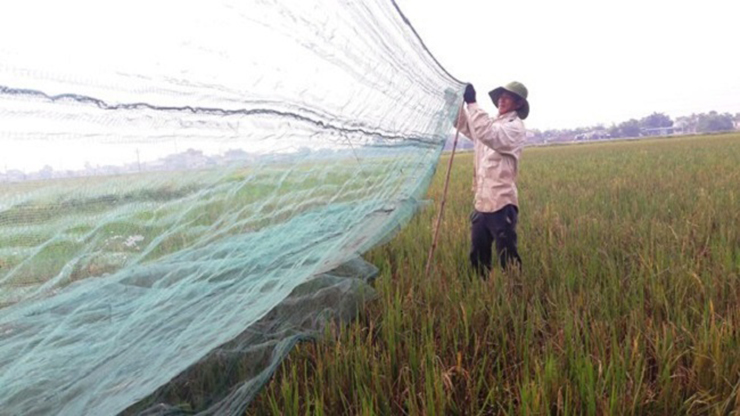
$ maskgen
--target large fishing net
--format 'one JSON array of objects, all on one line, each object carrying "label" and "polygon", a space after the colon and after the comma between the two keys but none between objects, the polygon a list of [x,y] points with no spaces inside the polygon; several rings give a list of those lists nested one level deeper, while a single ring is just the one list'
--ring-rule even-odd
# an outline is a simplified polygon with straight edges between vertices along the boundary
[{"label": "large fishing net", "polygon": [[0,414],[104,415],[124,412],[152,414],[187,412],[230,414],[241,412],[296,341],[319,330],[325,320],[352,316],[373,291],[363,282],[376,272],[358,256],[393,233],[413,215],[430,181],[457,108],[461,86],[431,56],[392,0],[310,0],[128,1],[124,2],[27,0],[0,5],[0,199]]}]

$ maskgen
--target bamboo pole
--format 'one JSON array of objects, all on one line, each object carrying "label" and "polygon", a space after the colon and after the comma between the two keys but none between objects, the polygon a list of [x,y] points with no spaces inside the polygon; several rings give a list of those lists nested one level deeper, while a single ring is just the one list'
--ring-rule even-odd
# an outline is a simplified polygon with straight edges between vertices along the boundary
[{"label": "bamboo pole", "polygon": [[[437,245],[440,226],[443,215],[452,167],[460,131],[459,124],[457,128],[453,144],[452,153],[448,164],[442,198],[434,229],[433,241],[429,251],[427,262],[425,270],[425,275],[429,277],[433,256]],[[464,100],[459,107],[458,118],[459,119],[460,114],[463,110]]]}]

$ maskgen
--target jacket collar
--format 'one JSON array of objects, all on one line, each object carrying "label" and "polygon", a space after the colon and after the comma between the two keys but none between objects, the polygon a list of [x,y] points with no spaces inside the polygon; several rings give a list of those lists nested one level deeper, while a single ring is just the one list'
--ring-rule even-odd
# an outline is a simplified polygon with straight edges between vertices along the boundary
[{"label": "jacket collar", "polygon": [[505,113],[501,115],[497,115],[496,120],[504,119],[514,117],[518,117],[516,110],[512,110],[512,111]]}]

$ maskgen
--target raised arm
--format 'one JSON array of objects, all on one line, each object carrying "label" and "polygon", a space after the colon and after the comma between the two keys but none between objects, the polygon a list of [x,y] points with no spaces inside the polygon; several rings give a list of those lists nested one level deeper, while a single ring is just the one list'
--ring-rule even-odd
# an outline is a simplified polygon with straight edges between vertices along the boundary
[{"label": "raised arm", "polygon": [[471,103],[458,116],[456,125],[460,127],[461,132],[474,141],[479,141],[485,145],[500,153],[512,153],[523,145],[526,136],[526,132],[523,124],[519,118],[513,115],[509,119],[505,119],[500,123],[494,123],[488,114],[475,103]]}]

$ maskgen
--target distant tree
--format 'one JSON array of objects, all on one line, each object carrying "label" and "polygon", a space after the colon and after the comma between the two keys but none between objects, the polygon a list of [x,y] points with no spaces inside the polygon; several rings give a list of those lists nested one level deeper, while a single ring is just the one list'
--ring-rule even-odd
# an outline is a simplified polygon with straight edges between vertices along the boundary
[{"label": "distant tree", "polygon": [[636,119],[631,119],[624,122],[619,125],[620,137],[638,137],[640,134],[640,129],[641,127],[640,122]]},{"label": "distant tree", "polygon": [[54,170],[51,166],[47,164],[38,172],[39,176],[44,179],[50,179],[53,175]]},{"label": "distant tree", "polygon": [[640,122],[641,127],[646,128],[652,128],[671,127],[673,126],[673,122],[670,117],[662,113],[655,112],[648,116],[641,119]]},{"label": "distant tree", "polygon": [[712,111],[707,114],[700,114],[698,118],[697,127],[697,131],[702,132],[714,132],[734,130],[733,116],[729,113],[720,114],[715,111]]},{"label": "distant tree", "polygon": [[607,133],[613,138],[621,137],[621,133],[620,128],[616,124],[612,124],[607,130]]},{"label": "distant tree", "polygon": [[527,141],[531,143],[540,143],[544,141],[545,139],[543,132],[537,129],[527,130]]}]

